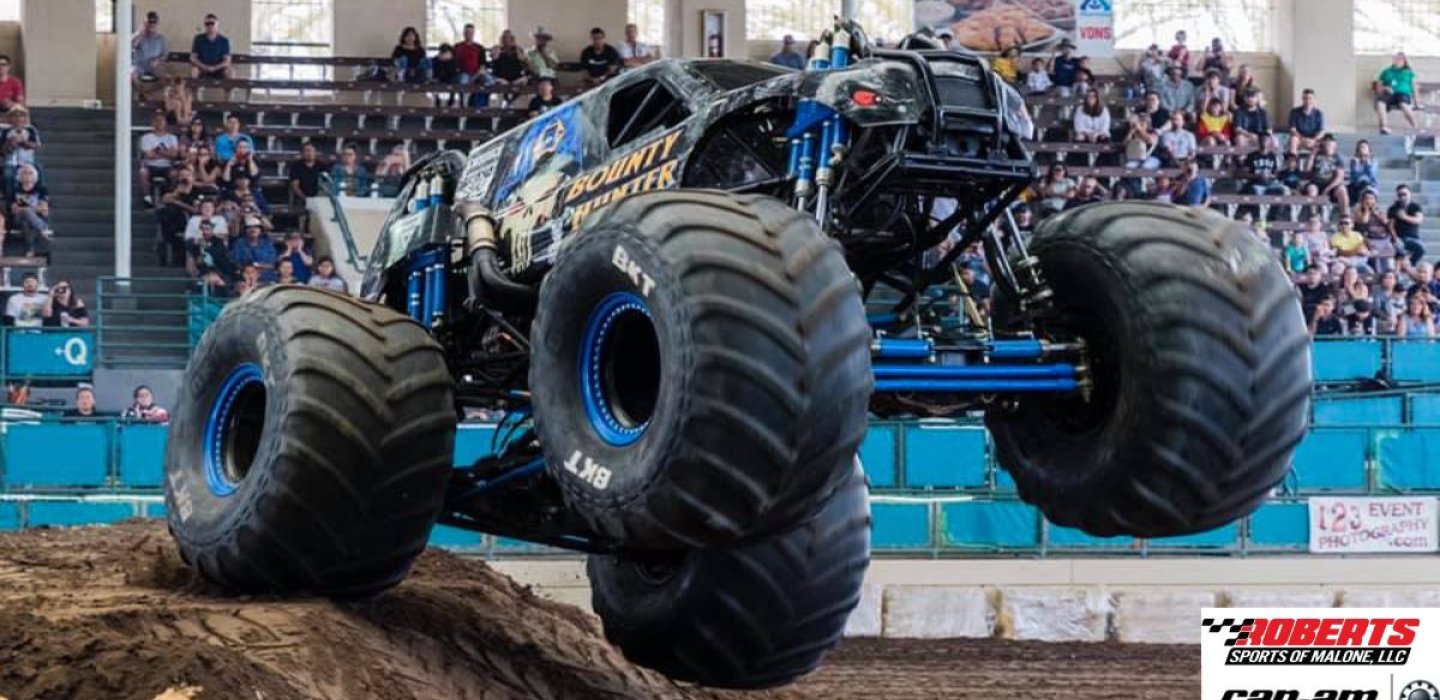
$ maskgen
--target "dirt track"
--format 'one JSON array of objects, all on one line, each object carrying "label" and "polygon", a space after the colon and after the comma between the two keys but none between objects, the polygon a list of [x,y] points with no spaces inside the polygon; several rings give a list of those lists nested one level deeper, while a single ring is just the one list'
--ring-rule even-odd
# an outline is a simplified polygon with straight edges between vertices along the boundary
[{"label": "dirt track", "polygon": [[1198,666],[1194,649],[1072,645],[1019,645],[985,641],[905,642],[869,640],[847,641],[822,672],[793,689],[775,693],[720,693],[678,686],[657,675],[631,666],[601,638],[596,620],[577,609],[546,601],[480,563],[437,552],[427,552],[406,584],[372,604],[342,605],[312,600],[284,601],[227,597],[205,585],[181,564],[162,525],[129,524],[113,528],[31,532],[0,536],[0,697],[16,700],[151,700],[169,690],[168,700],[280,700],[284,699],[387,700],[524,700],[558,698],[634,700],[863,698],[867,700],[906,700],[922,698],[1166,698],[1198,695]]}]

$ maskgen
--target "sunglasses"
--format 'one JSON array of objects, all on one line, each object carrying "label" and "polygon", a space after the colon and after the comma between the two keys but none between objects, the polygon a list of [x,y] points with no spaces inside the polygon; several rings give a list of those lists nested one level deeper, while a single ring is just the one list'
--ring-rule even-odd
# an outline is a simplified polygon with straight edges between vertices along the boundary
[{"label": "sunglasses", "polygon": [[213,21],[206,21],[203,26],[215,26],[217,22]]}]

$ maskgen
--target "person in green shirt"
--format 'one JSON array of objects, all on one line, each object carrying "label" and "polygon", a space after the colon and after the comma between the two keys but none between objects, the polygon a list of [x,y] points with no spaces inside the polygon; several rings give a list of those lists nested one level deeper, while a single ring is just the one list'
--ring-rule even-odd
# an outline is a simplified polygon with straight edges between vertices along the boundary
[{"label": "person in green shirt", "polygon": [[1406,55],[1402,52],[1397,52],[1392,64],[1382,71],[1374,85],[1375,107],[1381,134],[1388,134],[1387,112],[1397,109],[1401,110],[1412,130],[1416,125],[1413,111],[1414,99],[1414,83],[1415,75],[1409,64]]}]

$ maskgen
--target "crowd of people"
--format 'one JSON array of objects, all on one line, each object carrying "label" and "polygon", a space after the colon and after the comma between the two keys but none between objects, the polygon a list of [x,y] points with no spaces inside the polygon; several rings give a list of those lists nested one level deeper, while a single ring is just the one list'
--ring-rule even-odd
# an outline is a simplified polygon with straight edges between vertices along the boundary
[{"label": "crowd of people", "polygon": [[0,161],[4,164],[0,195],[0,248],[4,255],[31,257],[49,257],[49,242],[54,234],[51,224],[50,199],[44,183],[38,154],[43,149],[39,128],[31,122],[30,114],[25,105],[25,90],[22,80],[11,73],[11,58],[0,54],[0,112],[6,124],[0,130]]}]

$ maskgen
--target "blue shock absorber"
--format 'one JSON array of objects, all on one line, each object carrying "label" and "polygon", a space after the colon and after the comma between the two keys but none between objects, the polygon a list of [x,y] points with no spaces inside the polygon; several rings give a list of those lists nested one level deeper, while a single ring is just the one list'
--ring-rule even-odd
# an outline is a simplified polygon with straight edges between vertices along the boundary
[{"label": "blue shock absorber", "polygon": [[422,321],[423,303],[425,282],[423,269],[412,267],[408,273],[407,286],[407,312],[409,316],[417,321]]},{"label": "blue shock absorber", "polygon": [[434,261],[430,268],[433,273],[433,281],[429,286],[433,286],[432,304],[427,315],[426,324],[429,328],[435,328],[444,316],[448,302],[447,269],[447,250],[442,248],[434,254]]},{"label": "blue shock absorber", "polygon": [[933,352],[933,346],[929,340],[919,339],[907,339],[879,338],[872,345],[872,357],[886,359],[928,359]]},{"label": "blue shock absorber", "polygon": [[799,138],[791,138],[789,141],[789,153],[787,169],[787,176],[793,178],[798,178],[802,154],[801,149],[803,141]]}]

